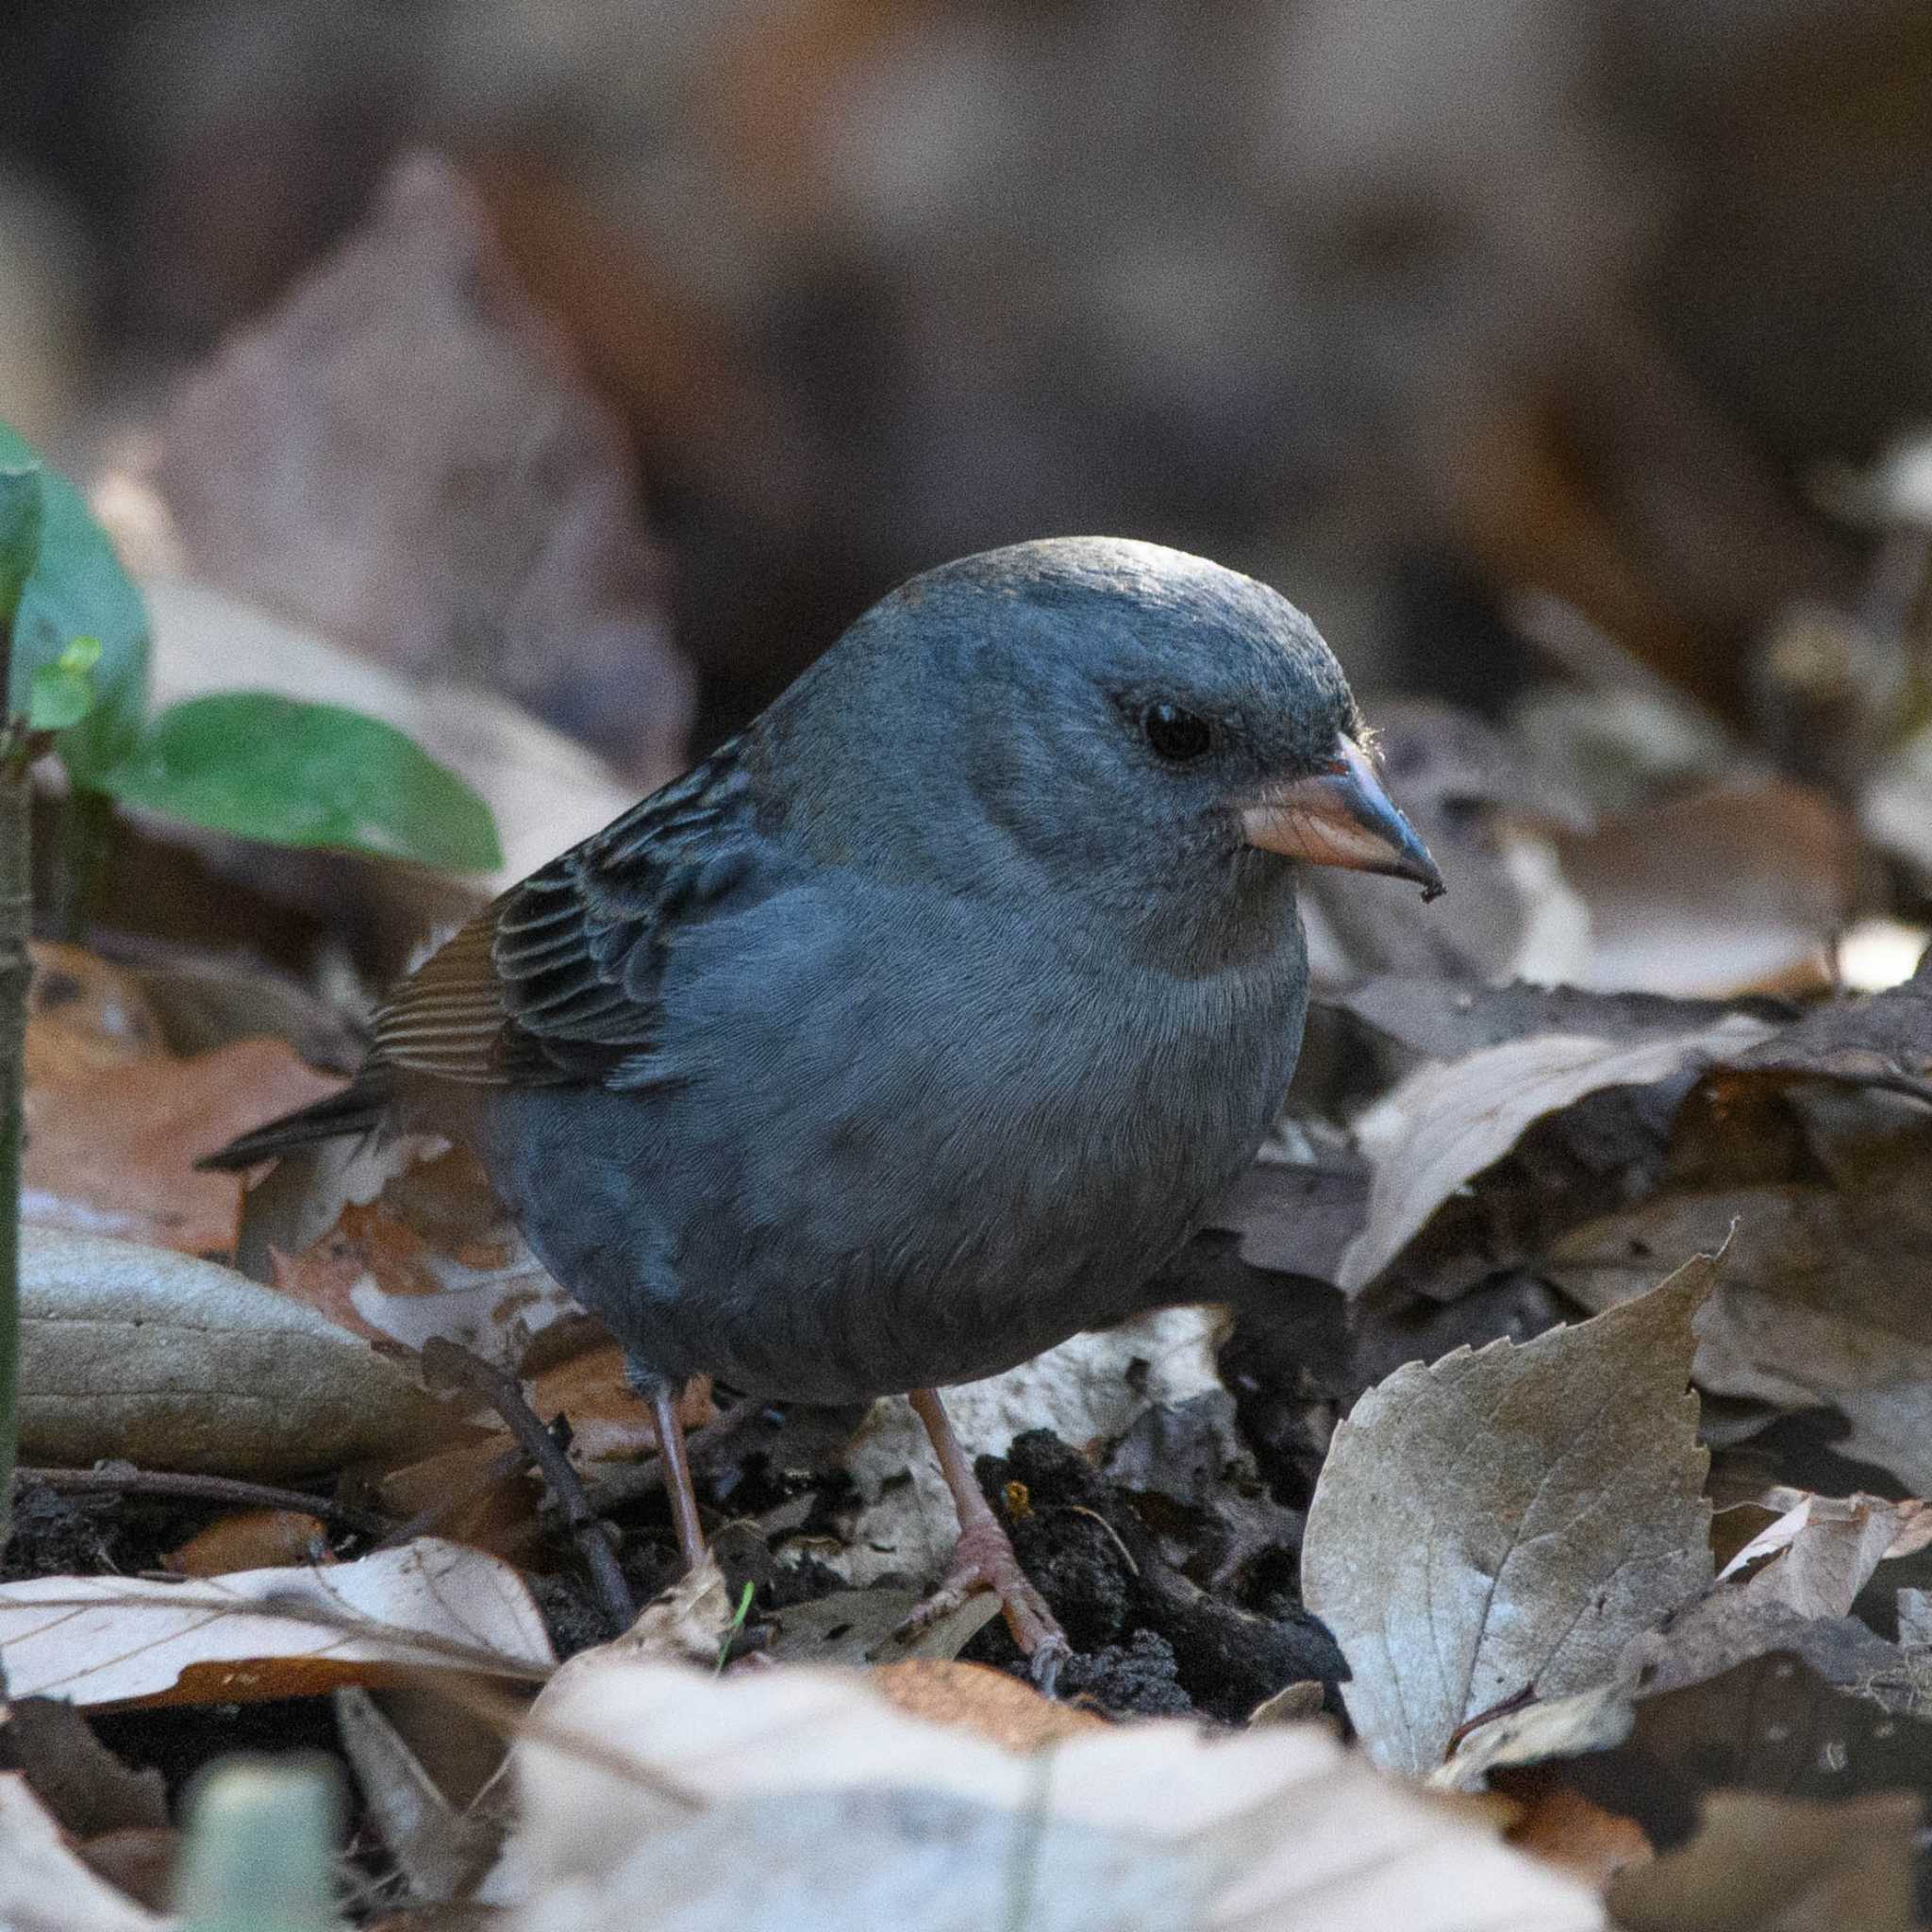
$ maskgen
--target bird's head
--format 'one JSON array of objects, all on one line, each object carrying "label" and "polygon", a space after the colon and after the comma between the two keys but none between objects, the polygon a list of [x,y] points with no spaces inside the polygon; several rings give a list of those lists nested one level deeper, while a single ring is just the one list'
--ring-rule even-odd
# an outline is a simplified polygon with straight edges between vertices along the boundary
[{"label": "bird's head", "polygon": [[1296,862],[1341,866],[1411,878],[1434,897],[1443,881],[1428,852],[1384,790],[1341,668],[1309,620],[1272,589],[1203,559],[1153,544],[1111,539],[1058,539],[994,550],[919,575],[870,610],[774,711],[774,724],[814,740],[812,767],[827,775],[818,815],[825,838],[857,861],[932,874],[958,890],[1056,894],[1156,937],[1169,921],[1177,939],[1291,899]]}]

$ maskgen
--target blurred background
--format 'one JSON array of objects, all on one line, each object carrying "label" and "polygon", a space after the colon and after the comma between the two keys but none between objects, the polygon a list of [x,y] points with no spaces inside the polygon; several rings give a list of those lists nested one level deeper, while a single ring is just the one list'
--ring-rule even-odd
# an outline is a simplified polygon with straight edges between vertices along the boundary
[{"label": "blurred background", "polygon": [[[1362,687],[1435,695],[1492,724],[1550,679],[1633,692],[1860,810],[1874,762],[1923,717],[1916,648],[1901,642],[1923,567],[1909,463],[1873,470],[1932,409],[1932,12],[1915,0],[1125,0],[1085,6],[895,0],[111,0],[0,16],[0,412],[79,473],[144,450],[200,572],[417,672],[449,663],[508,690],[634,777],[655,775],[749,716],[876,594],[920,566],[1030,534],[1107,530],[1174,542],[1262,575],[1311,609]],[[624,440],[641,537],[620,573],[649,617],[530,662],[458,624],[432,647],[421,626],[317,608],[337,558],[238,556],[260,487],[210,488],[208,447],[280,448],[273,400],[234,409],[236,355],[374,222],[395,266],[435,255],[434,214],[395,186],[401,157],[445,155],[480,202],[489,275],[524,290]],[[391,276],[379,253],[308,321],[321,356]],[[1606,800],[1559,796],[1574,745],[1558,737],[1538,808],[1574,826]],[[390,371],[374,420],[403,443],[420,382]],[[491,382],[453,383],[487,415]]]}]

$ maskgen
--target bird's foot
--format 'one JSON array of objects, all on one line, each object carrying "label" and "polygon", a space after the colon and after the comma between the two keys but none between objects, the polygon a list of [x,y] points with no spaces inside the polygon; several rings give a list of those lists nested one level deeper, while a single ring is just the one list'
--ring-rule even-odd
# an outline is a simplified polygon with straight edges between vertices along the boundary
[{"label": "bird's foot", "polygon": [[1024,1573],[1006,1531],[989,1510],[963,1527],[946,1574],[938,1588],[913,1609],[900,1628],[901,1636],[914,1637],[944,1619],[982,1591],[995,1593],[1012,1638],[1029,1660],[1033,1681],[1041,1691],[1051,1696],[1061,1667],[1072,1655],[1070,1643],[1049,1607]]}]

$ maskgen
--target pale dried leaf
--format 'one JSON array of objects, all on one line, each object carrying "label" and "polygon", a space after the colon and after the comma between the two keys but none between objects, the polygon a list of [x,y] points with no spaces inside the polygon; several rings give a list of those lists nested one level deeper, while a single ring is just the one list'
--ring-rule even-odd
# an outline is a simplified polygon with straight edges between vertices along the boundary
[{"label": "pale dried leaf", "polygon": [[169,1923],[142,1908],[92,1873],[66,1844],[59,1830],[19,1774],[0,1774],[0,1926],[10,1932],[150,1932]]},{"label": "pale dried leaf", "polygon": [[1800,1615],[1811,1617],[1844,1616],[1880,1561],[1911,1554],[1930,1541],[1927,1505],[1915,1500],[1897,1502],[1863,1494],[1840,1499],[1807,1493],[1734,1557],[1718,1578],[1720,1585],[1770,1557],[1777,1558],[1751,1577],[1746,1589],[1773,1595]]},{"label": "pale dried leaf", "polygon": [[393,1676],[399,1668],[493,1668],[523,1676],[546,1674],[554,1662],[543,1619],[516,1571],[479,1552],[431,1538],[349,1562],[308,1571],[279,1567],[175,1584],[102,1576],[54,1576],[0,1585],[0,1645],[12,1695],[53,1695],[83,1706],[217,1702],[303,1694]]},{"label": "pale dried leaf", "polygon": [[1446,1064],[1425,1068],[1405,1080],[1357,1124],[1358,1140],[1374,1165],[1368,1222],[1342,1256],[1338,1283],[1350,1293],[1361,1291],[1395,1258],[1442,1204],[1510,1150],[1532,1123],[1604,1088],[1644,1085],[1746,1048],[1769,1032],[1764,1024],[1735,1013],[1710,1024],[1630,1045],[1585,1035],[1552,1034],[1506,1042]]},{"label": "pale dried leaf", "polygon": [[443,1411],[391,1361],[321,1316],[216,1264],[161,1249],[58,1229],[22,1229],[21,1454],[37,1462],[81,1467],[110,1455],[150,1467],[250,1475],[289,1474],[426,1447],[449,1428]]},{"label": "pale dried leaf", "polygon": [[[892,1709],[857,1676],[798,1669],[716,1680],[662,1665],[603,1672],[542,1701],[543,1740],[526,1739],[514,1753],[523,1821],[487,1895],[516,1904],[514,1932],[639,1932],[724,1924],[755,1932],[808,1923],[825,1932],[894,1924],[911,1932],[1015,1924],[1050,1932],[1238,1926],[1258,1932],[1435,1932],[1602,1926],[1602,1911],[1589,1890],[1514,1854],[1464,1812],[1382,1779],[1321,1726],[1273,1726],[1210,1741],[1189,1724],[1158,1722],[1076,1736],[1046,1754],[1019,1757],[971,1732],[930,1724]],[[637,1767],[627,1777],[610,1760],[620,1754]]]},{"label": "pale dried leaf", "polygon": [[1429,1774],[1428,1783],[1441,1789],[1478,1790],[1492,1771],[1613,1748],[1629,1735],[1634,1720],[1632,1685],[1613,1678],[1567,1696],[1538,1701],[1474,1726],[1457,1740],[1448,1759]]},{"label": "pale dried leaf", "polygon": [[1708,1456],[1696,1442],[1697,1399],[1689,1390],[1692,1318],[1715,1283],[1717,1262],[1699,1257],[1619,1314],[1553,1330],[1522,1346],[1504,1341],[1402,1369],[1365,1394],[1337,1431],[1311,1503],[1303,1555],[1303,1600],[1334,1631],[1354,1674],[1342,1691],[1370,1753],[1379,1763],[1422,1776],[1440,1765],[1460,1725],[1528,1690],[1554,1698],[1610,1677],[1624,1644],[1711,1581],[1707,1503],[1700,1492]]}]

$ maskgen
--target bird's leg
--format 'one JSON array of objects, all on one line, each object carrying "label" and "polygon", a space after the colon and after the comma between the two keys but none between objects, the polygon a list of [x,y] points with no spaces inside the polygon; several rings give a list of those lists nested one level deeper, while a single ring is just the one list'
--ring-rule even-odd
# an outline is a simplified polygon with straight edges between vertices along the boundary
[{"label": "bird's leg", "polygon": [[907,1621],[908,1629],[925,1629],[983,1590],[996,1593],[1012,1638],[1029,1658],[1035,1682],[1049,1693],[1072,1648],[1051,1609],[1023,1571],[1008,1535],[987,1503],[935,1390],[911,1391],[908,1399],[926,1429],[958,1512],[961,1530],[949,1569],[937,1591],[918,1606]]},{"label": "bird's leg", "polygon": [[627,1366],[632,1386],[651,1404],[664,1481],[686,1573],[693,1572],[706,1558],[707,1547],[691,1477],[678,1403],[683,1385],[649,1372],[633,1362]]}]

